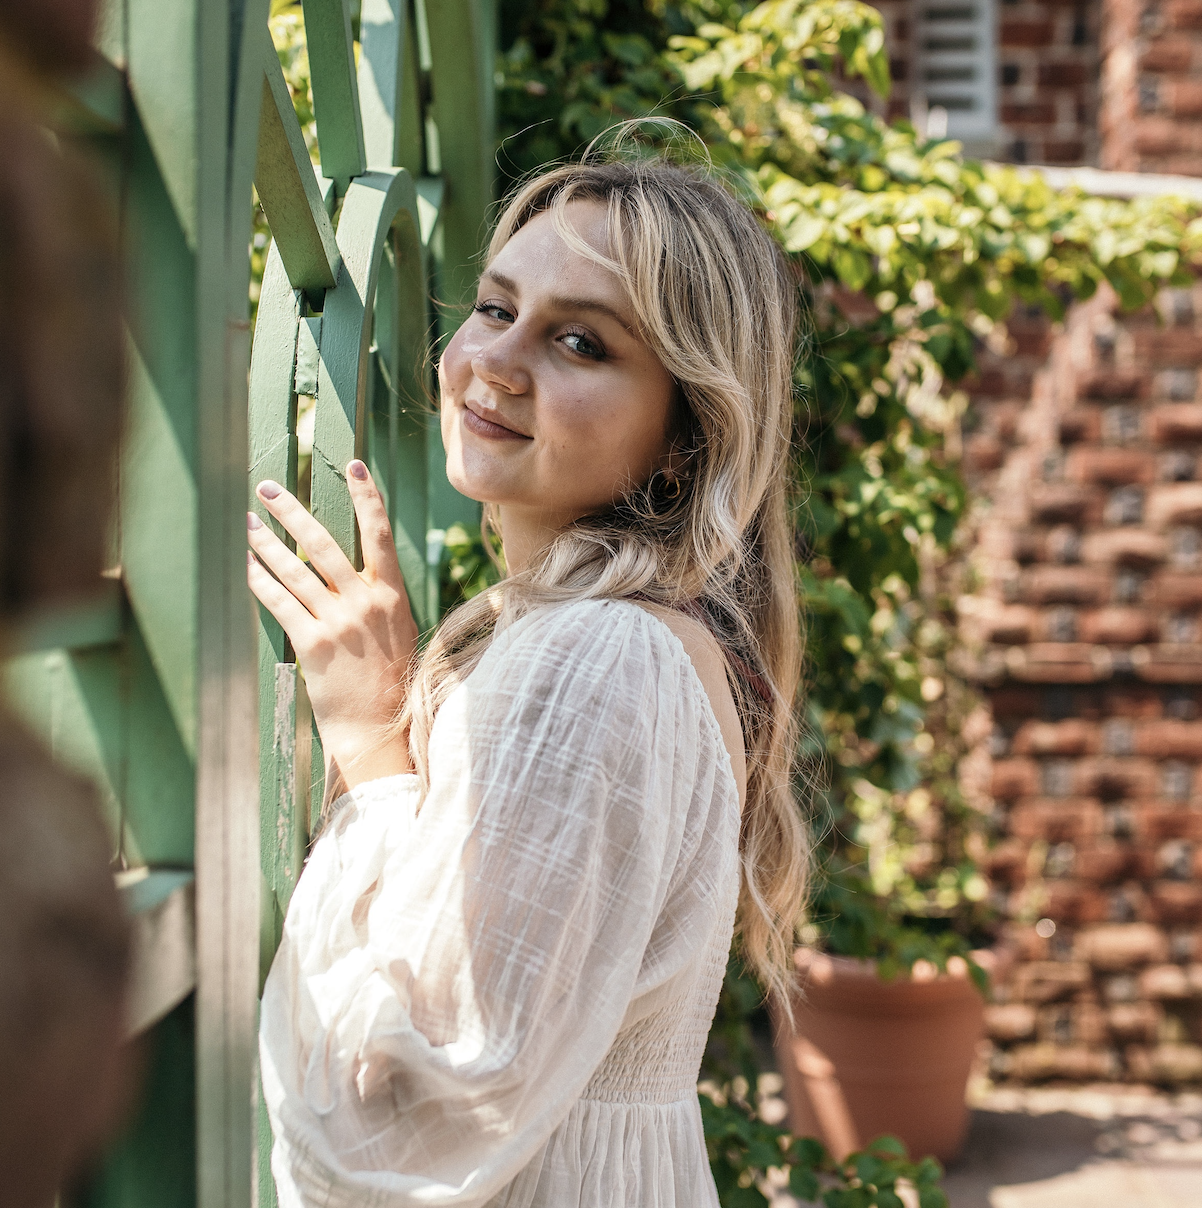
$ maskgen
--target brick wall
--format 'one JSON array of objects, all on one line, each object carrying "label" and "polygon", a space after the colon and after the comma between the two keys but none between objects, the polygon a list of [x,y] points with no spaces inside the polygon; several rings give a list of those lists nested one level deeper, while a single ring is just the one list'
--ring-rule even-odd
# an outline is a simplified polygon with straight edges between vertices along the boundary
[{"label": "brick wall", "polygon": [[1108,291],[1074,310],[1060,333],[1035,314],[1015,315],[1004,355],[986,355],[975,391],[976,428],[966,437],[966,460],[988,505],[977,531],[975,559],[980,587],[963,602],[964,631],[975,651],[973,669],[993,710],[990,789],[999,840],[990,862],[998,902],[1012,918],[1020,962],[989,1015],[994,1074],[1023,1081],[1049,1077],[1184,1082],[1202,1079],[1202,471],[1202,392],[1202,289],[1164,291],[1155,309],[1125,317]]},{"label": "brick wall", "polygon": [[[1000,127],[993,157],[1013,162],[1074,165],[1098,162],[1098,95],[1101,0],[1003,0],[998,6],[998,100]],[[915,0],[879,0],[874,6],[882,13],[894,85],[888,104],[877,102],[856,81],[846,86],[891,120],[909,116],[914,73],[911,15]]]},{"label": "brick wall", "polygon": [[1101,167],[1117,170],[1202,175],[1202,0],[1105,0],[1102,46],[1102,82],[1104,99],[1098,119],[1102,140]]}]

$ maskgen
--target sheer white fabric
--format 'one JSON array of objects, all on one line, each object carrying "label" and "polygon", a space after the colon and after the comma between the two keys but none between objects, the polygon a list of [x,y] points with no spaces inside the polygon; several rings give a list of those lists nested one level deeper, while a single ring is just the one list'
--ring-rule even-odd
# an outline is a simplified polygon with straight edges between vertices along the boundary
[{"label": "sheer white fabric", "polygon": [[513,1208],[705,1208],[718,1205],[704,1150],[695,1083],[725,964],[737,896],[739,801],[727,751],[706,694],[681,644],[662,621],[630,602],[590,601],[539,610],[505,630],[438,713],[430,744],[431,791],[416,818],[417,778],[403,775],[367,784],[350,793],[316,845],[289,907],[282,943],[264,991],[261,1032],[262,1085],[276,1138],[272,1164],[282,1208],[408,1208],[419,1204]]}]

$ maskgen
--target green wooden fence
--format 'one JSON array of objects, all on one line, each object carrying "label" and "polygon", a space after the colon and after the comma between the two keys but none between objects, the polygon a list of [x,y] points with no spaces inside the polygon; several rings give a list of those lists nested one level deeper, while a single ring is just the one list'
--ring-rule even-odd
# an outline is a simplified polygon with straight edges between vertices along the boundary
[{"label": "green wooden fence", "polygon": [[[97,780],[110,817],[118,875],[136,919],[138,957],[130,1017],[149,1059],[141,1112],[79,1198],[90,1205],[223,1208],[274,1203],[263,1122],[254,1119],[256,989],[277,943],[321,791],[321,757],[291,649],[270,616],[256,616],[245,584],[245,511],[253,484],[266,476],[296,486],[298,395],[315,398],[312,509],[354,557],[357,537],[342,468],[354,456],[364,457],[385,494],[415,613],[427,627],[437,619],[437,576],[428,535],[474,512],[445,482],[438,436],[424,409],[431,330],[452,325],[470,290],[493,185],[493,0],[361,0],[356,51],[351,0],[303,0],[321,166],[313,169],[268,30],[268,0],[110,0],[103,10],[95,69],[65,98],[62,134],[88,143],[110,181],[128,269],[128,399],[111,570],[95,603],[36,620],[4,672],[9,697],[63,761]],[[253,343],[247,313],[253,180],[272,230]]]}]

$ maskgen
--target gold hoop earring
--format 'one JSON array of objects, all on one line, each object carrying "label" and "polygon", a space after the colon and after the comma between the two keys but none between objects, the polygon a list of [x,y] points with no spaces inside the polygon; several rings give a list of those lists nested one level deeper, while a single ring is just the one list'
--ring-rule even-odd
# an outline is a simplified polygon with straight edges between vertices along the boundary
[{"label": "gold hoop earring", "polygon": [[680,478],[673,472],[669,470],[661,471],[665,484],[664,494],[667,499],[674,500],[680,497],[682,490],[682,484]]}]

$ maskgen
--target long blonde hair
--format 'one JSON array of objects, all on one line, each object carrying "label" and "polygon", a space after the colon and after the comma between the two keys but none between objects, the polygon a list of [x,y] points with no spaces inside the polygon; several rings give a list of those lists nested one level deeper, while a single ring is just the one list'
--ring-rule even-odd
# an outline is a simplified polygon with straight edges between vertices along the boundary
[{"label": "long blonde hair", "polygon": [[[747,797],[740,837],[742,876],[737,926],[743,957],[769,991],[785,991],[792,966],[794,934],[804,891],[806,849],[803,824],[791,788],[795,696],[799,683],[801,635],[787,503],[797,308],[797,288],[783,255],[749,210],[703,171],[654,159],[592,159],[551,169],[517,189],[502,211],[488,250],[489,262],[524,223],[549,210],[568,245],[615,273],[628,291],[641,335],[678,385],[672,447],[682,489],[671,497],[657,474],[605,509],[569,524],[531,566],[449,613],[424,651],[402,717],[421,782],[428,784],[428,742],[435,715],[453,688],[473,670],[499,628],[541,605],[594,598],[634,599],[664,606],[700,608],[727,656],[748,757]],[[580,238],[563,214],[572,200],[599,202],[608,212],[611,252],[603,255]],[[484,522],[499,531],[495,509],[488,507]]]}]

